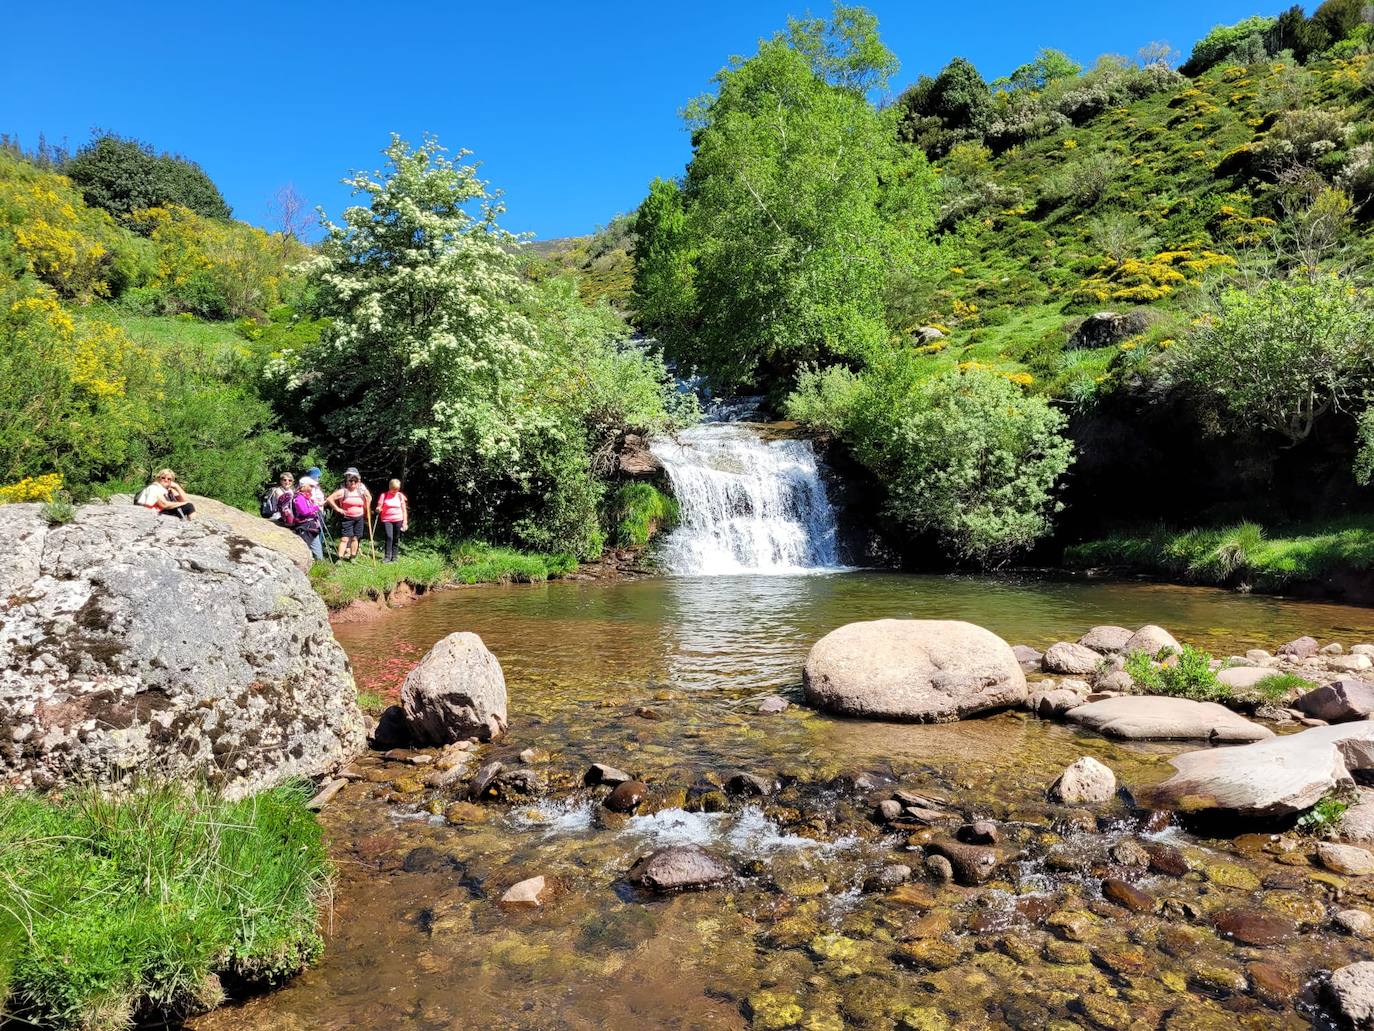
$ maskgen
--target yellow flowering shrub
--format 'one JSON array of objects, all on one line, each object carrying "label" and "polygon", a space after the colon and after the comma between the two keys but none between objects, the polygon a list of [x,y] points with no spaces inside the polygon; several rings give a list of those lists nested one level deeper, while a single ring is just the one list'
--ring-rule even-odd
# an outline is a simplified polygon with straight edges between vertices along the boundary
[{"label": "yellow flowering shrub", "polygon": [[0,504],[25,503],[37,502],[50,503],[63,484],[63,477],[59,474],[53,473],[32,477],[25,477],[16,482],[0,486]]},{"label": "yellow flowering shrub", "polygon": [[1149,303],[1163,299],[1181,287],[1198,282],[1205,273],[1216,268],[1234,266],[1237,262],[1230,256],[1207,250],[1184,249],[1161,252],[1148,259],[1128,259],[1119,263],[1106,261],[1098,273],[1083,282],[1073,294],[1074,300],[1096,303],[1118,302]]},{"label": "yellow flowering shrub", "polygon": [[32,274],[63,296],[83,303],[108,294],[107,271],[111,255],[107,240],[114,227],[107,213],[87,208],[66,177],[19,168],[10,160],[0,167],[0,222],[9,225],[18,250]]}]

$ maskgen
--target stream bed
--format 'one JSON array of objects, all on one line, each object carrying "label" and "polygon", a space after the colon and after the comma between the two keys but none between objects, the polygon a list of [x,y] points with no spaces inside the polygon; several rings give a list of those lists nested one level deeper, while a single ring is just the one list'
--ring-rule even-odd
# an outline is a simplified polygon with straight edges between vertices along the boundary
[{"label": "stream bed", "polygon": [[[1134,810],[1125,796],[1088,814],[1048,803],[1045,789],[1068,763],[1087,754],[1109,765],[1127,790],[1154,784],[1169,775],[1168,758],[1197,743],[1125,744],[1014,712],[938,727],[825,717],[800,704],[800,666],[812,643],[842,623],[881,617],[958,618],[984,625],[1009,641],[1042,647],[1100,624],[1162,624],[1182,640],[1224,656],[1306,635],[1350,644],[1374,640],[1374,611],[1145,583],[1045,582],[851,572],[803,576],[670,577],[442,592],[373,622],[337,627],[362,688],[388,692],[436,640],[457,629],[477,632],[503,664],[510,696],[508,737],[477,752],[531,773],[529,793],[471,805],[453,788],[420,788],[418,767],[373,755],[322,816],[340,872],[323,958],[280,989],[197,1019],[197,1029],[475,1029],[794,1028],[810,1029],[1294,1028],[1327,1025],[1317,989],[1324,971],[1374,954],[1369,942],[1332,929],[1336,910],[1374,907],[1374,879],[1338,877],[1309,863],[1301,835],[1203,838]],[[897,787],[942,797],[964,818],[997,821],[1005,864],[982,886],[945,885],[925,876],[917,851],[930,832],[884,826],[873,818],[874,803]],[[624,875],[653,846],[698,843],[727,861],[738,875],[723,888],[663,898],[642,894]],[[606,789],[581,787],[584,770],[599,761],[646,780],[651,796],[633,817],[610,813],[600,804]],[[539,910],[509,910],[497,902],[511,884],[542,873],[558,894]],[[783,781],[781,792],[762,799],[721,790],[739,770]],[[1153,901],[1140,913],[1102,897],[1103,877],[1126,879]],[[892,888],[872,884],[882,869],[910,864],[912,880]],[[794,703],[780,714],[759,713],[759,699],[776,692]],[[1159,867],[1138,861],[1145,847],[1170,858]]]}]

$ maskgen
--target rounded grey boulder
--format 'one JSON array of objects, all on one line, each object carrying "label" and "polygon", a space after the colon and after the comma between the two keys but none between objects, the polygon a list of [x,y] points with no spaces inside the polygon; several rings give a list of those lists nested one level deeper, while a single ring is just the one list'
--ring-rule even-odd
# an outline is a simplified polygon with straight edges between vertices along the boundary
[{"label": "rounded grey boulder", "polygon": [[52,789],[69,782],[125,783],[136,773],[200,778],[236,797],[298,776],[313,777],[332,772],[363,748],[364,724],[347,658],[332,634],[325,605],[289,558],[211,519],[182,522],[133,505],[95,504],[81,507],[66,525],[49,525],[37,505],[6,505],[0,528],[0,681],[0,785]]},{"label": "rounded grey boulder", "polygon": [[845,715],[923,722],[948,722],[1021,704],[1028,696],[1025,674],[1010,646],[990,631],[963,621],[889,619],[849,624],[831,632],[813,646],[804,665],[803,678],[806,700],[820,708]]},{"label": "rounded grey boulder", "polygon": [[458,631],[439,641],[406,678],[401,689],[401,704],[412,732],[419,741],[443,746],[472,736],[487,742],[501,737],[507,729],[507,693],[503,672],[498,661],[476,634]]}]

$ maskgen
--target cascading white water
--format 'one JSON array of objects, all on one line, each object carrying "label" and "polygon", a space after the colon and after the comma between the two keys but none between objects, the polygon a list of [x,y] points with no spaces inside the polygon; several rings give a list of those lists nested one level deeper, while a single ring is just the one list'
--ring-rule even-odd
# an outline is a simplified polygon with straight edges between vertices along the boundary
[{"label": "cascading white water", "polygon": [[800,573],[838,567],[835,515],[829,501],[811,442],[797,439],[767,439],[757,428],[743,423],[709,422],[684,431],[674,439],[655,439],[651,449],[665,468],[680,507],[680,523],[665,542],[660,558],[670,572],[695,575]]}]

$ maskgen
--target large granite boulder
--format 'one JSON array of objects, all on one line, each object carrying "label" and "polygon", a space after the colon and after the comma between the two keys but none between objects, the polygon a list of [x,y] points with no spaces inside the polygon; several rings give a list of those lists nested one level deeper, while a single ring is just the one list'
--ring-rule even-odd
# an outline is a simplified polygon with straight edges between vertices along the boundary
[{"label": "large granite boulder", "polygon": [[1150,316],[1146,311],[1136,310],[1124,314],[1108,311],[1097,312],[1086,317],[1075,331],[1069,336],[1068,347],[1072,349],[1083,348],[1098,348],[1114,344],[1145,331],[1150,326]]},{"label": "large granite boulder", "polygon": [[37,505],[7,505],[0,526],[0,658],[0,784],[46,789],[74,781],[120,784],[136,773],[201,777],[235,796],[294,777],[323,775],[350,759],[364,744],[364,728],[349,665],[330,628],[326,608],[305,577],[281,552],[260,545],[215,519],[180,521],[131,505],[97,504],[80,507],[67,525],[48,525]]},{"label": "large granite boulder", "polygon": [[1042,664],[1044,670],[1049,673],[1082,675],[1094,673],[1103,656],[1086,645],[1060,641],[1050,646],[1043,655]]},{"label": "large granite boulder", "polygon": [[1064,715],[1067,720],[1108,736],[1131,740],[1149,740],[1198,739],[1217,743],[1250,742],[1272,737],[1274,732],[1263,726],[1253,723],[1219,704],[1162,696],[1119,696],[1091,702],[1070,710]]},{"label": "large granite boulder", "polygon": [[1078,640],[1078,644],[1103,654],[1112,654],[1121,652],[1134,635],[1132,631],[1126,628],[1112,625],[1100,625],[1092,628]]},{"label": "large granite boulder", "polygon": [[442,745],[473,737],[487,742],[501,737],[507,729],[507,693],[503,672],[498,661],[476,634],[458,631],[438,642],[404,681],[401,691],[401,704],[412,732],[419,741],[429,744]]},{"label": "large granite boulder", "polygon": [[1138,629],[1126,642],[1120,650],[1127,655],[1137,652],[1144,652],[1153,657],[1165,648],[1176,653],[1181,652],[1181,645],[1168,631],[1156,625],[1148,624]]},{"label": "large granite boulder", "polygon": [[256,513],[248,513],[213,499],[195,495],[188,495],[195,505],[195,521],[208,520],[222,524],[228,531],[282,554],[304,572],[308,573],[314,560],[309,548],[299,535],[277,522],[263,518]]},{"label": "large granite boulder", "polygon": [[813,646],[804,665],[803,680],[807,700],[823,709],[847,715],[937,723],[954,721],[980,713],[1012,707],[1025,701],[1028,694],[1025,674],[1008,644],[988,630],[963,621],[887,619],[849,624],[831,632]]},{"label": "large granite boulder", "polygon": [[1236,748],[1208,749],[1181,754],[1170,761],[1178,773],[1151,791],[1155,805],[1179,807],[1187,810],[1220,809],[1255,817],[1281,817],[1305,811],[1331,791],[1352,789],[1356,772],[1374,770],[1374,722],[1365,721],[1341,725],[1317,727]]},{"label": "large granite boulder", "polygon": [[1337,1009],[1348,1025],[1357,1029],[1374,1029],[1374,962],[1361,961],[1337,969],[1332,975],[1326,989]]}]

